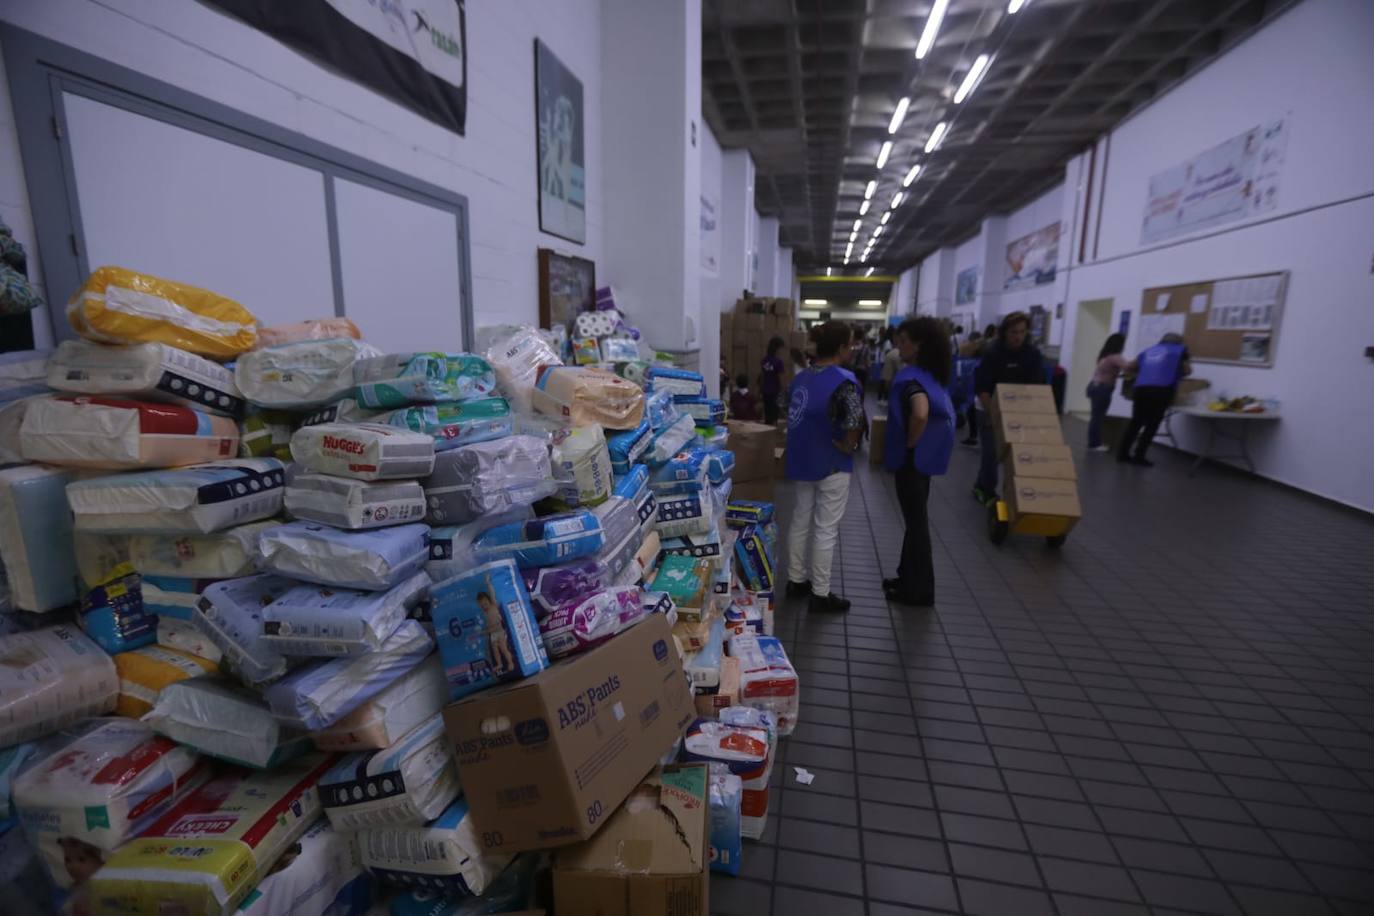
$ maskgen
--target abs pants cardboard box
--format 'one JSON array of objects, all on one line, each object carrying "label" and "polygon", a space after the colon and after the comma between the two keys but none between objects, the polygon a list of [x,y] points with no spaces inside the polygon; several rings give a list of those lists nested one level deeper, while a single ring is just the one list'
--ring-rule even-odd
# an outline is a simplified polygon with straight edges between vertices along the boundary
[{"label": "abs pants cardboard box", "polygon": [[591,837],[694,719],[697,711],[665,616],[656,613],[597,648],[557,663],[536,676],[466,697],[443,710],[446,729],[456,755],[463,790],[483,846],[493,852],[510,853],[569,844]]}]

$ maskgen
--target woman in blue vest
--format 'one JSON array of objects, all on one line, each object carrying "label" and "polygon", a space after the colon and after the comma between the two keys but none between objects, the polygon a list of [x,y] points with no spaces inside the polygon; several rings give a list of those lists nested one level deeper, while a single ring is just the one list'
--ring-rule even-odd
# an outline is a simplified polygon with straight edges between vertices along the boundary
[{"label": "woman in blue vest", "polygon": [[816,357],[811,365],[797,374],[790,388],[785,468],[787,478],[795,483],[795,501],[789,540],[788,596],[809,595],[809,610],[819,612],[840,612],[849,610],[850,602],[830,590],[830,572],[839,523],[847,505],[853,460],[865,422],[858,380],[846,366],[851,356],[851,328],[841,321],[828,321],[811,330]]},{"label": "woman in blue vest", "polygon": [[897,330],[897,345],[904,364],[894,380],[888,404],[889,413],[884,456],[886,469],[895,473],[896,491],[906,526],[897,578],[882,580],[888,601],[922,607],[935,604],[932,552],[927,508],[931,477],[946,474],[955,440],[955,410],[945,384],[951,373],[951,343],[937,318],[924,317],[906,320]]},{"label": "woman in blue vest", "polygon": [[1131,421],[1118,447],[1117,461],[1148,467],[1154,465],[1145,456],[1163,418],[1175,398],[1177,385],[1181,378],[1191,374],[1191,366],[1188,351],[1180,334],[1169,333],[1164,335],[1159,343],[1141,352],[1136,359],[1137,371],[1132,398],[1133,404]]}]

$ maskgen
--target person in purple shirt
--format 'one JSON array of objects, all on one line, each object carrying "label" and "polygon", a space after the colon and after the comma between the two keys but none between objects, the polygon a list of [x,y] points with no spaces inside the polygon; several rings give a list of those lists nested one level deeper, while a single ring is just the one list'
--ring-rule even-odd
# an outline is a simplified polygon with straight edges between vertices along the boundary
[{"label": "person in purple shirt", "polygon": [[782,378],[786,368],[779,354],[785,343],[781,337],[775,335],[767,344],[767,354],[761,364],[760,389],[763,405],[765,422],[769,425],[775,425],[779,418],[779,401],[782,391]]}]

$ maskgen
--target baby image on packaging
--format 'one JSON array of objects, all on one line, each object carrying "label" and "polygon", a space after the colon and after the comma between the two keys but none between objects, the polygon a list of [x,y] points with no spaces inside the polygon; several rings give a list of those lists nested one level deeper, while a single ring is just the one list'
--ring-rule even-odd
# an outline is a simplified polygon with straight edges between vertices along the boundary
[{"label": "baby image on packaging", "polygon": [[499,681],[531,676],[546,667],[548,662],[525,586],[515,565],[510,559],[486,564],[436,585],[431,591],[435,632],[449,685],[450,699],[456,699]]}]

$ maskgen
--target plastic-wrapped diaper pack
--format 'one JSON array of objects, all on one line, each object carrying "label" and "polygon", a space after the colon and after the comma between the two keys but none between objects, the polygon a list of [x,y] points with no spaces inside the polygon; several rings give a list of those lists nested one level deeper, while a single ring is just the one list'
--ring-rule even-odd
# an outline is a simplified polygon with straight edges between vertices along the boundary
[{"label": "plastic-wrapped diaper pack", "polygon": [[505,523],[486,530],[475,539],[473,546],[474,556],[479,563],[488,563],[509,558],[522,568],[551,565],[594,554],[604,547],[605,539],[600,519],[594,512],[579,510],[571,512],[537,518],[528,521]]},{"label": "plastic-wrapped diaper pack", "polygon": [[295,518],[351,530],[367,529],[421,521],[426,513],[425,491],[415,480],[369,481],[308,472],[289,473],[284,494],[285,509]]},{"label": "plastic-wrapped diaper pack", "polygon": [[457,575],[465,573],[479,564],[474,553],[474,542],[482,533],[501,524],[532,519],[534,514],[532,506],[522,505],[461,525],[437,527],[431,530],[430,556],[424,567],[433,581],[440,582]]},{"label": "plastic-wrapped diaper pack", "polygon": [[322,473],[368,480],[424,477],[432,472],[434,461],[434,440],[428,435],[380,423],[326,423],[301,428],[292,435],[291,449],[292,457],[306,469]]},{"label": "plastic-wrapped diaper pack", "polygon": [[663,390],[646,392],[645,399],[645,410],[646,416],[655,432],[661,431],[677,422],[681,416],[674,401],[671,391]]},{"label": "plastic-wrapped diaper pack", "polygon": [[25,462],[21,448],[20,432],[25,414],[30,403],[42,397],[42,395],[36,395],[7,401],[0,397],[0,466]]},{"label": "plastic-wrapped diaper pack", "polygon": [[732,528],[746,528],[752,525],[766,525],[774,520],[774,504],[770,502],[763,502],[751,500],[732,499],[727,503],[725,519],[728,526]]},{"label": "plastic-wrapped diaper pack", "polygon": [[240,436],[238,457],[273,457],[287,461],[291,460],[289,448],[290,438],[297,426],[295,415],[287,411],[259,408],[249,404],[246,415],[239,423]]},{"label": "plastic-wrapped diaper pack", "polygon": [[592,511],[600,521],[603,533],[603,553],[621,544],[628,535],[640,532],[639,519],[635,503],[629,498],[614,495]]},{"label": "plastic-wrapped diaper pack", "polygon": [[793,732],[799,712],[800,693],[797,673],[790,662],[780,640],[774,637],[747,633],[730,637],[728,644],[729,655],[740,660],[740,702],[742,706],[755,708],[771,715],[776,722],[778,734],[785,737]]},{"label": "plastic-wrapped diaper pack", "polygon": [[229,360],[253,347],[257,339],[257,321],[251,313],[236,301],[197,287],[112,266],[104,266],[94,270],[69,301],[66,312],[71,328],[84,339],[107,343],[159,342],[212,359]]},{"label": "plastic-wrapped diaper pack", "polygon": [[548,447],[543,440],[535,436],[519,435],[447,450],[436,455],[434,472],[421,482],[428,505],[428,520],[435,524],[461,524],[492,513],[504,511],[519,505],[528,505],[555,492]]},{"label": "plastic-wrapped diaper pack", "polygon": [[656,527],[662,537],[668,538],[698,536],[708,533],[712,526],[711,496],[703,493],[670,496],[658,498]]},{"label": "plastic-wrapped diaper pack", "polygon": [[195,579],[154,576],[141,576],[140,589],[145,613],[157,616],[158,620],[170,619],[188,622],[192,620],[202,592],[210,585],[222,580],[214,579]]},{"label": "plastic-wrapped diaper pack", "polygon": [[187,620],[158,617],[156,628],[156,643],[160,646],[180,651],[201,658],[218,667],[223,652],[206,636]]},{"label": "plastic-wrapped diaper pack", "polygon": [[467,401],[420,405],[396,409],[377,421],[423,434],[433,439],[435,451],[496,439],[511,435],[513,427],[509,402],[505,398],[494,397]]},{"label": "plastic-wrapped diaper pack", "polygon": [[[682,760],[722,765],[742,780],[741,809],[741,832],[744,837],[756,839],[763,834],[768,812],[768,785],[773,763],[775,737],[762,721],[751,725],[747,719],[735,724],[724,720],[698,719],[688,728],[684,738]],[[722,716],[736,707],[728,707],[721,710]]]},{"label": "plastic-wrapped diaper pack", "polygon": [[650,391],[668,391],[673,395],[675,400],[706,397],[706,389],[703,376],[699,372],[654,364],[645,372]]},{"label": "plastic-wrapped diaper pack", "polygon": [[137,837],[117,850],[91,882],[91,898],[98,911],[150,914],[159,913],[229,914],[321,815],[317,781],[333,762],[327,755],[312,753],[267,770],[226,769],[184,797]]},{"label": "plastic-wrapped diaper pack", "polygon": [[82,629],[102,648],[113,655],[155,642],[157,617],[145,611],[142,599],[140,578],[130,565],[126,564],[116,568],[104,582],[96,585],[82,596],[78,621]]},{"label": "plastic-wrapped diaper pack", "polygon": [[47,366],[52,350],[25,350],[0,353],[0,404],[49,392],[51,388],[46,384]]},{"label": "plastic-wrapped diaper pack", "polygon": [[162,343],[143,343],[128,345],[105,345],[83,340],[67,340],[59,344],[48,365],[48,385],[54,389],[80,394],[99,394],[178,404],[217,414],[236,416],[242,412],[244,403],[231,370],[201,357]]},{"label": "plastic-wrapped diaper pack", "polygon": [[360,531],[346,531],[309,522],[290,522],[265,532],[258,538],[261,563],[265,570],[319,584],[373,591],[389,589],[420,570],[429,557],[430,528],[422,524],[410,524]]},{"label": "plastic-wrapped diaper pack", "polygon": [[217,667],[215,663],[200,657],[157,645],[149,645],[112,656],[120,681],[119,695],[115,711],[119,715],[138,719],[152,708],[162,690],[172,684],[214,672]]},{"label": "plastic-wrapped diaper pack", "polygon": [[722,400],[703,397],[676,397],[675,401],[678,411],[692,417],[697,426],[712,426],[725,423],[725,406]]},{"label": "plastic-wrapped diaper pack", "polygon": [[37,743],[26,743],[0,749],[0,833],[8,828],[10,822],[15,813],[11,804],[11,790],[12,782],[31,755],[39,749]]},{"label": "plastic-wrapped diaper pack", "polygon": [[514,856],[486,854],[463,798],[457,798],[436,819],[424,826],[403,825],[367,828],[358,833],[357,840],[363,864],[371,872],[389,883],[450,891],[466,896],[480,894],[497,878]]},{"label": "plastic-wrapped diaper pack", "polygon": [[279,576],[262,574],[213,583],[203,591],[192,619],[194,624],[220,649],[226,662],[250,686],[262,685],[282,676],[287,670],[287,661],[262,636],[262,609],[298,584]]},{"label": "plastic-wrapped diaper pack", "polygon": [[706,487],[706,451],[701,448],[689,448],[678,453],[654,469],[650,476],[650,485],[658,498],[699,493]]},{"label": "plastic-wrapped diaper pack", "polygon": [[657,467],[667,462],[691,444],[696,434],[695,427],[691,418],[681,414],[673,423],[656,432],[645,455],[645,461],[652,467]]},{"label": "plastic-wrapped diaper pack", "polygon": [[725,624],[723,616],[715,615],[711,620],[709,634],[704,645],[684,661],[684,668],[693,688],[701,688],[709,691],[719,687],[725,635]]},{"label": "plastic-wrapped diaper pack", "polygon": [[631,429],[615,433],[607,438],[607,445],[613,473],[617,475],[624,475],[629,473],[632,467],[646,452],[652,440],[652,429],[647,418],[641,420],[637,426]]},{"label": "plastic-wrapped diaper pack", "polygon": [[256,768],[272,768],[311,750],[311,741],[306,734],[280,725],[260,697],[254,692],[221,678],[204,677],[175,682],[164,688],[143,721],[160,734],[205,754],[240,765]]},{"label": "plastic-wrapped diaper pack", "polygon": [[13,783],[13,802],[54,883],[64,891],[86,885],[116,847],[145,828],[203,781],[206,768],[197,753],[154,734],[146,724],[129,720],[104,720],[31,765]]},{"label": "plastic-wrapped diaper pack", "polygon": [[26,611],[45,612],[67,605],[77,598],[72,521],[67,505],[66,486],[76,478],[71,470],[34,466],[20,466],[0,470],[0,556],[14,605]]},{"label": "plastic-wrapped diaper pack", "polygon": [[704,535],[663,539],[661,546],[663,553],[709,560],[716,567],[725,565],[727,560],[726,545],[722,543],[718,529],[713,528]]},{"label": "plastic-wrapped diaper pack", "polygon": [[237,456],[239,428],[231,418],[202,413],[187,407],[115,398],[83,395],[38,399],[28,405],[20,430],[21,452],[27,460],[65,466],[113,469],[184,466]]},{"label": "plastic-wrapped diaper pack", "polygon": [[673,600],[682,616],[700,619],[705,601],[705,596],[710,587],[711,567],[709,561],[681,555],[670,555],[663,558],[655,576],[649,587],[653,590],[666,592]]},{"label": "plastic-wrapped diaper pack", "polygon": [[544,647],[550,658],[555,659],[586,651],[606,641],[639,621],[645,614],[641,591],[636,587],[617,587],[595,592],[557,606],[540,622],[539,627]]},{"label": "plastic-wrapped diaper pack", "polygon": [[360,655],[322,660],[297,669],[265,690],[264,696],[273,712],[282,722],[311,732],[329,728],[413,669],[433,650],[434,642],[417,621],[407,620],[376,651]]},{"label": "plastic-wrapped diaper pack", "polygon": [[[604,547],[596,555],[561,564],[522,569],[522,576],[536,616],[541,619],[557,607],[595,591],[617,585],[637,583],[639,577],[632,568],[634,556],[644,540],[637,527],[632,527],[615,542],[607,540]],[[609,523],[619,529],[625,527],[612,517]]]},{"label": "plastic-wrapped diaper pack", "polygon": [[330,317],[326,318],[310,319],[258,328],[258,338],[254,349],[302,341],[338,338],[348,338],[361,339],[362,335],[356,324],[346,317]]},{"label": "plastic-wrapped diaper pack", "polygon": [[646,532],[655,525],[657,516],[657,500],[649,485],[649,470],[641,465],[635,465],[627,475],[616,479],[613,490],[613,495],[624,497],[631,500],[635,505],[641,529]]},{"label": "plastic-wrapped diaper pack", "polygon": [[643,391],[639,386],[604,370],[582,367],[546,366],[539,372],[532,398],[533,409],[545,414],[566,419],[574,426],[595,425],[613,429],[635,429],[643,417]]},{"label": "plastic-wrapped diaper pack", "polygon": [[371,902],[372,881],[363,871],[353,836],[349,833],[335,830],[325,817],[314,823],[282,857],[275,868],[251,890],[237,909],[235,916],[353,916],[367,910]]},{"label": "plastic-wrapped diaper pack", "polygon": [[196,533],[207,534],[272,516],[281,510],[285,471],[281,461],[271,458],[229,460],[195,467],[124,474],[76,481],[67,487],[67,497],[74,515],[76,531],[127,533]]},{"label": "plastic-wrapped diaper pack", "polygon": [[261,533],[279,524],[275,521],[259,521],[233,527],[207,535],[187,534],[143,534],[130,536],[127,541],[130,562],[142,575],[210,579],[233,578],[251,573],[257,553],[257,539]]},{"label": "plastic-wrapped diaper pack", "polygon": [[421,825],[438,817],[461,792],[456,762],[440,715],[435,714],[386,749],[348,754],[320,779],[320,794],[326,815],[337,830],[353,830],[397,824]]},{"label": "plastic-wrapped diaper pack", "polygon": [[298,425],[303,426],[318,425],[328,423],[352,423],[375,422],[389,411],[371,409],[361,406],[353,397],[345,397],[318,409],[304,417]]},{"label": "plastic-wrapped diaper pack", "polygon": [[729,771],[728,765],[718,762],[711,762],[708,767],[709,842],[711,870],[737,876],[741,867],[742,844],[741,822],[743,783],[739,776]]},{"label": "plastic-wrapped diaper pack", "polygon": [[76,720],[108,713],[114,709],[119,689],[119,678],[111,657],[74,625],[62,624],[54,627],[0,636],[0,748],[42,736]]},{"label": "plastic-wrapped diaper pack", "polygon": [[484,564],[437,585],[432,590],[432,617],[451,697],[457,699],[498,682],[531,676],[546,667],[548,662],[528,596],[517,568],[510,559]]},{"label": "plastic-wrapped diaper pack", "polygon": [[356,362],[379,351],[349,336],[276,344],[244,354],[236,362],[235,377],[245,398],[262,407],[300,410],[321,407],[351,394],[354,385],[353,375]]},{"label": "plastic-wrapped diaper pack", "polygon": [[721,485],[726,481],[732,479],[733,470],[735,465],[735,457],[732,451],[717,447],[707,448],[706,457],[706,469],[708,481],[713,485]]},{"label": "plastic-wrapped diaper pack", "polygon": [[361,404],[373,408],[395,408],[414,403],[430,403],[488,398],[497,389],[493,367],[484,358],[466,353],[426,352],[422,353],[388,354],[361,360],[353,367],[357,401]]},{"label": "plastic-wrapped diaper pack", "polygon": [[750,525],[740,530],[735,543],[735,553],[742,578],[748,590],[759,592],[771,591],[775,584],[776,569],[775,564],[777,537],[776,524]]},{"label": "plastic-wrapped diaper pack", "polygon": [[296,585],[263,609],[263,638],[282,655],[327,657],[357,655],[377,650],[406,619],[410,611],[427,598],[430,580],[426,572],[418,571],[389,590],[377,592],[308,584]]},{"label": "plastic-wrapped diaper pack", "polygon": [[326,728],[311,733],[315,746],[322,750],[349,751],[386,748],[442,709],[448,699],[448,686],[438,654],[431,654],[415,667],[342,718]]},{"label": "plastic-wrapped diaper pack", "polygon": [[524,327],[498,328],[484,354],[493,367],[500,391],[517,411],[528,413],[533,412],[532,397],[540,368],[549,365],[563,365],[558,355],[535,329]]},{"label": "plastic-wrapped diaper pack", "polygon": [[605,500],[610,492],[612,481],[611,465],[603,431],[600,426],[574,427],[564,438],[555,442],[551,452],[553,475],[558,488],[555,497],[559,504],[569,508],[594,506]]}]

